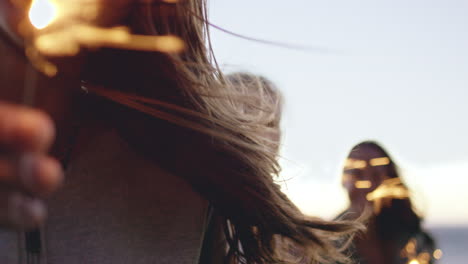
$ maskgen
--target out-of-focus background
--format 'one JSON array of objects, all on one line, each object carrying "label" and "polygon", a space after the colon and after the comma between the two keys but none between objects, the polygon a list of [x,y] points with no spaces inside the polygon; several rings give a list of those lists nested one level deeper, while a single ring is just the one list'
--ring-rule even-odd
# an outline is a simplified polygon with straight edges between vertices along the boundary
[{"label": "out-of-focus background", "polygon": [[358,1],[336,0],[323,1],[305,0],[211,0],[209,21],[223,28],[251,37],[308,46],[307,50],[281,48],[245,40],[224,33],[212,28],[214,50],[222,69],[227,72],[248,71],[266,76],[278,85],[285,96],[286,102],[283,124],[282,177],[284,190],[304,212],[330,219],[347,206],[347,198],[340,184],[341,165],[350,148],[361,140],[373,139],[383,143],[401,169],[404,179],[411,188],[419,211],[426,217],[425,225],[436,238],[444,253],[441,264],[464,264],[468,258],[468,209],[468,17],[468,1],[462,0],[393,0],[384,1],[362,0]]}]

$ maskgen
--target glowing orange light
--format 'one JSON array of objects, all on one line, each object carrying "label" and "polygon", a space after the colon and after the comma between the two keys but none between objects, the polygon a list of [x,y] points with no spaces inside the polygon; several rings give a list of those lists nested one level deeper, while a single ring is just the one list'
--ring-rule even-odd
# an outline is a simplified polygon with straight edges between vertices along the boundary
[{"label": "glowing orange light", "polygon": [[433,255],[435,259],[439,259],[442,258],[443,254],[442,250],[438,249],[434,251]]},{"label": "glowing orange light", "polygon": [[386,180],[376,189],[376,190],[371,193],[368,194],[367,197],[368,200],[371,201],[378,199],[384,198],[403,199],[409,197],[409,192],[402,184],[400,179],[398,178],[394,178]]},{"label": "glowing orange light", "polygon": [[368,180],[364,181],[356,181],[355,183],[355,187],[358,189],[368,189],[372,187],[372,185],[371,181],[367,181]]},{"label": "glowing orange light", "polygon": [[343,182],[346,182],[352,180],[353,176],[351,174],[345,173],[343,175],[342,181],[343,179]]},{"label": "glowing orange light", "polygon": [[367,162],[364,160],[347,159],[345,164],[345,168],[348,169],[362,169],[366,167],[367,166]]},{"label": "glowing orange light", "polygon": [[375,158],[370,160],[370,165],[373,166],[382,166],[390,164],[390,159],[387,157],[382,157],[380,158]]},{"label": "glowing orange light", "polygon": [[[46,57],[60,57],[75,56],[83,49],[89,49],[94,50],[105,47],[119,49],[136,50],[150,52],[177,53],[182,52],[185,48],[185,44],[183,40],[177,36],[167,35],[160,36],[132,34],[129,28],[125,27],[101,27],[92,23],[99,15],[101,5],[97,4],[100,1],[93,1],[97,3],[95,4],[80,6],[79,1],[37,0],[33,0],[29,12],[29,19],[32,25],[37,29],[43,29],[47,27],[47,30],[37,31],[29,38],[31,46],[31,52],[28,53],[28,57],[35,67],[43,73],[49,76],[53,76],[57,74],[58,68],[53,64],[47,61]],[[151,4],[153,0],[141,0]],[[165,0],[171,3],[178,2],[173,0]],[[58,27],[50,27],[51,22]]]},{"label": "glowing orange light", "polygon": [[354,168],[361,169],[366,167],[367,165],[366,161],[362,160],[355,160],[354,164]]},{"label": "glowing orange light", "polygon": [[415,239],[410,239],[410,240],[405,247],[405,250],[409,253],[415,253],[416,248],[416,244],[417,244]]},{"label": "glowing orange light", "polygon": [[420,264],[420,262],[416,259],[414,259],[410,261],[409,260],[408,264]]},{"label": "glowing orange light", "polygon": [[102,47],[109,47],[121,49],[148,51],[155,51],[171,53],[172,52],[181,52],[184,48],[184,42],[179,38],[175,36],[155,36],[135,35],[130,33],[128,28],[123,27],[103,28],[89,25],[80,24],[69,27],[61,31],[57,31],[52,33],[44,34],[36,38],[34,45],[41,54],[52,56],[73,56],[77,54],[82,47],[94,49]]},{"label": "glowing orange light", "polygon": [[345,163],[344,167],[345,165],[345,168],[350,168],[352,166],[353,160],[351,159],[346,159]]},{"label": "glowing orange light", "polygon": [[391,199],[404,199],[408,198],[410,194],[408,189],[404,186],[399,178],[391,178],[393,179],[388,179],[384,181],[379,187],[372,192],[366,195],[366,200],[374,202],[374,212],[379,213],[383,204],[384,199],[389,199],[388,202],[391,202]]},{"label": "glowing orange light", "polygon": [[46,27],[54,21],[57,15],[57,10],[54,4],[49,0],[33,0],[31,7],[29,11],[29,18],[32,25],[38,29],[42,29]]},{"label": "glowing orange light", "polygon": [[430,254],[426,252],[422,252],[424,253],[420,253],[418,256],[418,259],[422,260],[420,261],[424,263],[430,262],[429,261],[431,258]]}]

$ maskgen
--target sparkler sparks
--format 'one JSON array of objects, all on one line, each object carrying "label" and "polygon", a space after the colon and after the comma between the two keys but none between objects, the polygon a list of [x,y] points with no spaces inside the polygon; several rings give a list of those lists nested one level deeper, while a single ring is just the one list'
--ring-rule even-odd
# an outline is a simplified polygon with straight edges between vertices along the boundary
[{"label": "sparkler sparks", "polygon": [[[105,9],[99,8],[98,2],[88,2],[83,6],[76,6],[82,2],[68,1],[55,2],[57,0],[33,0],[29,12],[29,21],[35,28],[30,36],[25,36],[29,43],[27,47],[27,55],[34,66],[43,73],[49,76],[53,76],[57,74],[58,70],[56,66],[47,61],[46,57],[65,57],[77,55],[83,48],[93,50],[106,47],[109,48],[133,50],[151,52],[178,53],[184,50],[185,44],[179,37],[171,35],[156,36],[148,35],[133,35],[128,27],[100,27],[92,23],[93,19],[100,15],[106,15],[102,13]],[[178,1],[170,0],[166,0],[167,3],[175,3]],[[82,10],[90,10],[84,14]]]},{"label": "sparkler sparks", "polygon": [[355,183],[355,187],[358,189],[368,189],[372,187],[372,182],[370,181],[356,181]]},{"label": "sparkler sparks", "polygon": [[366,168],[367,164],[368,163],[364,160],[347,159],[345,164],[345,168],[348,169],[362,169]]},{"label": "sparkler sparks", "polygon": [[387,157],[382,157],[380,158],[375,158],[370,160],[369,162],[371,166],[384,166],[390,164],[390,159]]},{"label": "sparkler sparks", "polygon": [[31,23],[34,27],[38,29],[42,29],[46,27],[50,24],[56,19],[57,15],[57,9],[55,4],[50,0],[33,0],[31,7],[29,11],[29,18]]},{"label": "sparkler sparks", "polygon": [[387,157],[381,157],[379,158],[375,158],[368,161],[365,160],[347,159],[345,163],[345,169],[363,169],[367,167],[368,165],[372,167],[389,165],[391,160]]},{"label": "sparkler sparks", "polygon": [[156,36],[134,35],[129,32],[128,28],[124,27],[105,28],[101,28],[89,25],[74,25],[62,30],[39,36],[35,40],[34,45],[41,54],[48,56],[75,56],[83,47],[93,49],[105,47],[134,50],[166,52],[166,53],[179,52],[184,49],[184,43],[180,38],[173,36]]},{"label": "sparkler sparks", "polygon": [[433,257],[438,260],[442,258],[443,254],[442,250],[440,249],[438,249],[433,252]]},{"label": "sparkler sparks", "polygon": [[378,214],[382,208],[383,204],[386,198],[390,203],[392,199],[404,199],[408,198],[410,194],[408,189],[404,186],[399,178],[391,178],[393,179],[388,179],[384,181],[379,187],[372,192],[366,195],[366,200],[374,202],[374,212]]},{"label": "sparkler sparks", "polygon": [[[408,259],[408,264],[427,264],[431,263],[431,254],[423,249],[420,249],[421,245],[419,245],[419,251],[418,248],[418,243],[417,239],[411,237],[403,249],[401,251],[401,258],[406,259]],[[440,259],[441,255],[436,257],[437,254],[442,254],[442,250],[438,249],[433,252],[433,255],[434,259]]]}]

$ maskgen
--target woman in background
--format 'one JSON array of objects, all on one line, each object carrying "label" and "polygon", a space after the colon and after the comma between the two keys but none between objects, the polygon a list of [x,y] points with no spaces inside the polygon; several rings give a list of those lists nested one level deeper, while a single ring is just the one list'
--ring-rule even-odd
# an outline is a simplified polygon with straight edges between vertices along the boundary
[{"label": "woman in background", "polygon": [[[86,17],[88,23],[105,28],[116,25],[125,25],[134,33],[147,36],[174,35],[182,39],[186,47],[183,52],[176,54],[113,49],[85,49],[75,57],[57,61],[60,71],[55,78],[38,77],[35,105],[36,109],[20,106],[28,62],[23,53],[24,41],[16,30],[27,12],[19,1],[0,1],[1,50],[5,56],[0,63],[0,97],[4,100],[0,104],[0,143],[2,154],[0,193],[1,200],[0,215],[4,230],[0,232],[0,255],[3,263],[45,263],[49,264],[98,263],[198,263],[206,227],[208,207],[212,205],[220,216],[230,246],[225,258],[232,263],[284,263],[284,250],[275,243],[278,239],[287,241],[302,250],[301,258],[311,263],[345,260],[340,251],[334,247],[333,241],[354,230],[357,225],[351,222],[330,222],[305,217],[281,191],[271,177],[280,171],[276,159],[277,152],[264,142],[270,137],[258,132],[271,126],[262,118],[253,120],[234,111],[230,104],[241,97],[210,59],[211,54],[205,41],[207,37],[206,2],[202,0],[154,1],[121,0],[117,1],[92,0],[82,3],[95,6],[96,16]],[[269,98],[261,96],[249,103],[253,107]],[[59,162],[65,167],[65,182],[61,185],[63,175]],[[6,230],[12,227],[19,228],[18,235]],[[23,232],[38,226],[39,232]],[[46,220],[46,203],[49,212]]]},{"label": "woman in background", "polygon": [[339,219],[345,219],[349,220],[356,219],[364,214],[369,214],[368,229],[364,235],[357,236],[354,241],[353,258],[357,263],[376,264],[401,264],[412,263],[425,264],[434,263],[433,253],[435,249],[434,240],[422,229],[422,218],[414,211],[410,196],[410,192],[399,176],[396,165],[388,154],[378,143],[371,141],[367,141],[356,144],[351,150],[344,165],[342,183],[348,194],[350,204],[348,209],[340,215]]}]

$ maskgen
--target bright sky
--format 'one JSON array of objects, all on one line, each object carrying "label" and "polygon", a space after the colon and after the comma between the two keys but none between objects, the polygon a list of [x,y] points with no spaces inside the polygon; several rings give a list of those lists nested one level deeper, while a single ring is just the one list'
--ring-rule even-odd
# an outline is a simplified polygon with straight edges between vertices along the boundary
[{"label": "bright sky", "polygon": [[270,46],[240,39],[212,29],[213,43],[217,58],[225,71],[250,71],[268,77],[280,87],[286,99],[282,156],[284,169],[283,178],[288,179],[285,191],[305,212],[330,218],[346,206],[346,198],[339,184],[339,170],[342,160],[351,146],[363,139],[375,139],[383,143],[401,167],[406,181],[415,192],[416,198],[430,225],[468,225],[468,122],[468,8],[467,0],[389,0],[385,1],[365,0],[358,1],[336,0],[321,1],[309,0],[210,0],[210,22],[222,27],[248,36],[315,47],[313,51],[306,52]]}]

